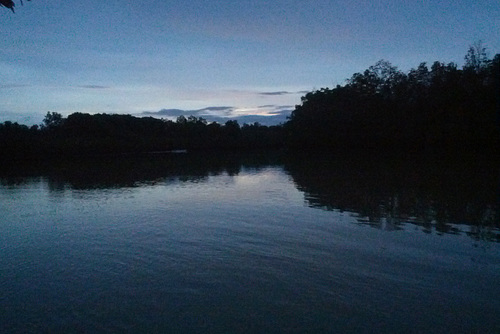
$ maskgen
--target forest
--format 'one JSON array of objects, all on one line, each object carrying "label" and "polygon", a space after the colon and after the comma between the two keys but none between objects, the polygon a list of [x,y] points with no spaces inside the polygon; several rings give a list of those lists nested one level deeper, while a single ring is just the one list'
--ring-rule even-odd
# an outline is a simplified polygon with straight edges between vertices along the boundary
[{"label": "forest", "polygon": [[205,119],[192,116],[188,117],[180,116],[176,121],[144,117],[140,118],[129,115],[109,114],[92,114],[74,113],[65,118],[57,113],[48,112],[42,124],[30,127],[7,121],[0,125],[0,140],[2,144],[0,150],[2,156],[19,158],[26,157],[89,156],[93,155],[162,152],[176,150],[231,150],[268,149],[282,147],[283,131],[282,126],[262,126],[258,123],[240,126],[237,121],[229,120],[224,124],[208,123]]},{"label": "forest", "polygon": [[66,117],[56,112],[47,112],[42,124],[29,127],[9,120],[0,124],[0,159],[13,159],[80,156],[171,151],[176,150],[255,150],[284,149],[293,150],[356,149],[416,151],[430,149],[486,151],[497,148],[499,143],[500,77],[500,53],[489,59],[481,43],[476,43],[468,49],[462,69],[453,63],[435,62],[429,66],[424,62],[405,73],[385,60],[381,60],[361,73],[356,73],[342,85],[332,88],[323,88],[306,94],[292,112],[287,122],[274,126],[264,126],[258,123],[240,125],[236,120],[229,120],[224,124],[209,122],[200,117],[178,117],[175,121],[150,117],[141,118],[122,114],[94,114],[74,113]]},{"label": "forest", "polygon": [[296,107],[285,126],[288,145],[294,147],[322,147],[424,149],[428,148],[469,149],[482,149],[497,147],[499,138],[500,53],[491,60],[487,58],[485,50],[481,43],[477,43],[466,54],[464,67],[460,69],[453,63],[434,62],[430,67],[424,63],[404,74],[385,60],[380,61],[363,72],[354,74],[344,86],[338,86],[333,89],[325,88],[306,94],[302,99],[302,104]]}]

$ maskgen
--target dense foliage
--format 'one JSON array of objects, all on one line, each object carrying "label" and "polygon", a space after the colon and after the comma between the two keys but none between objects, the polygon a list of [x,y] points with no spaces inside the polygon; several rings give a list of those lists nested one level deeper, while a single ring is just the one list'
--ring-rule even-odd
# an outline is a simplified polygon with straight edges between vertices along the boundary
[{"label": "dense foliage", "polygon": [[440,62],[434,62],[429,69],[425,62],[405,74],[386,61],[380,61],[362,73],[355,73],[344,86],[338,86],[333,89],[325,88],[309,93],[302,98],[302,104],[296,107],[286,125],[289,144],[295,147],[389,147],[417,148],[434,147],[475,147],[494,146],[498,144],[498,129],[500,54],[496,55],[493,60],[487,59],[483,48],[479,43],[469,49],[463,69],[458,69],[454,63],[445,64]]},{"label": "dense foliage", "polygon": [[76,113],[70,115],[66,118],[57,113],[48,112],[41,126],[29,127],[8,121],[0,125],[0,155],[5,157],[46,156],[112,154],[133,153],[187,149],[191,150],[222,149],[264,149],[282,146],[282,128],[277,126],[271,127],[262,126],[258,123],[239,125],[237,121],[230,120],[222,125],[218,123],[208,123],[205,119],[192,116],[187,118],[180,116],[176,121],[155,119],[151,117],[140,118],[129,115],[90,114]]}]

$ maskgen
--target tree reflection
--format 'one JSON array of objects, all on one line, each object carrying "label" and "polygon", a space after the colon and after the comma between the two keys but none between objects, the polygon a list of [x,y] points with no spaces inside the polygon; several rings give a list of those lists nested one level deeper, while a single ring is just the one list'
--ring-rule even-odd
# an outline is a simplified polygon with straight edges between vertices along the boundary
[{"label": "tree reflection", "polygon": [[218,154],[212,152],[207,154],[199,153],[193,154],[183,153],[107,156],[93,158],[52,161],[43,160],[38,162],[30,161],[24,164],[12,165],[0,167],[0,185],[4,185],[30,183],[34,177],[45,177],[49,186],[49,191],[99,189],[110,188],[135,187],[146,184],[154,185],[160,182],[179,182],[183,183],[188,182],[196,183],[205,182],[210,176],[224,174],[235,176],[240,173],[242,166],[257,168],[270,163],[274,159],[272,154],[242,154],[225,152]]},{"label": "tree reflection", "polygon": [[356,218],[357,223],[389,231],[400,230],[414,225],[425,233],[448,234],[465,234],[475,239],[500,242],[500,222],[498,202],[498,164],[487,157],[474,156],[455,158],[434,154],[424,157],[365,154],[352,152],[347,153],[331,152],[327,155],[305,154],[284,155],[273,152],[250,154],[241,154],[224,152],[205,154],[161,154],[113,157],[68,161],[31,163],[25,166],[19,165],[12,169],[0,169],[0,186],[15,187],[42,177],[48,185],[48,190],[61,195],[64,191],[130,187],[161,184],[206,182],[210,176],[223,175],[236,176],[245,168],[259,169],[274,165],[284,165],[285,170],[291,177],[297,189],[303,193],[307,204],[311,207],[326,210],[344,211]]},{"label": "tree reflection", "polygon": [[293,178],[297,188],[305,193],[306,200],[311,207],[351,212],[359,223],[386,230],[398,230],[409,224],[419,226],[423,232],[442,234],[457,234],[465,232],[472,237],[500,242],[500,223],[497,200],[498,181],[497,177],[498,165],[483,157],[463,157],[456,159],[435,154],[423,159],[409,156],[403,157],[362,154],[355,155],[342,154],[326,157],[318,155],[298,156],[288,159],[285,168]]}]

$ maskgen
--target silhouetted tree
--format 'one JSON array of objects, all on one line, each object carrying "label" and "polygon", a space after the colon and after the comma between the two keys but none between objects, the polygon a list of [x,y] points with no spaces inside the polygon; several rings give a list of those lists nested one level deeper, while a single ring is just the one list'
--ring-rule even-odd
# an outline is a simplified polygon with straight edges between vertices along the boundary
[{"label": "silhouetted tree", "polygon": [[47,112],[46,116],[44,117],[43,124],[43,128],[50,129],[52,129],[62,125],[63,121],[63,117],[60,113],[54,112]]},{"label": "silhouetted tree", "polygon": [[468,51],[465,57],[465,61],[464,70],[470,70],[474,71],[478,73],[485,68],[488,63],[488,57],[487,59],[486,49],[483,45],[482,41],[479,40],[469,47]]}]

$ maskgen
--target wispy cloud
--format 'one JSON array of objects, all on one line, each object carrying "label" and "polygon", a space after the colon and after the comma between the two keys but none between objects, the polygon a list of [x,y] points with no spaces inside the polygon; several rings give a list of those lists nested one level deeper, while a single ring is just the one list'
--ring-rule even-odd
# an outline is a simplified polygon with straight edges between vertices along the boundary
[{"label": "wispy cloud", "polygon": [[265,104],[267,105],[259,106],[256,108],[262,109],[266,109],[279,110],[283,109],[287,110],[295,108],[295,106],[289,105],[283,106],[272,104]]},{"label": "wispy cloud", "polygon": [[286,91],[275,91],[273,92],[259,92],[260,95],[269,96],[273,96],[288,95],[293,93]]},{"label": "wispy cloud", "polygon": [[0,84],[0,89],[4,89],[21,88],[28,87],[31,85],[25,84]]},{"label": "wispy cloud", "polygon": [[111,88],[109,86],[95,85],[81,85],[77,86],[78,88],[91,89],[107,89]]},{"label": "wispy cloud", "polygon": [[230,117],[236,108],[227,106],[213,106],[211,107],[207,107],[200,109],[191,110],[175,109],[162,109],[158,111],[146,111],[141,114],[146,115],[164,117],[168,117],[173,118],[181,116],[195,116],[199,117],[208,116],[218,116],[223,117],[225,116]]},{"label": "wispy cloud", "polygon": [[232,115],[235,110],[235,108],[234,107],[226,106],[222,106],[220,107],[207,107],[202,109],[196,110],[194,111],[198,113],[198,114],[207,116],[211,115],[230,116]]},{"label": "wispy cloud", "polygon": [[0,110],[0,123],[6,121],[17,122],[21,124],[30,125],[32,125],[40,123],[43,119],[44,115],[41,113],[22,113]]},{"label": "wispy cloud", "polygon": [[235,109],[232,107],[226,106],[222,106],[220,107],[208,107],[201,109],[198,110],[200,111],[225,111]]},{"label": "wispy cloud", "polygon": [[189,111],[178,109],[162,109],[160,110],[155,112],[151,111],[145,111],[141,114],[144,115],[151,116],[166,117],[177,117],[182,115],[186,115]]},{"label": "wispy cloud", "polygon": [[264,92],[258,92],[259,95],[266,96],[274,96],[293,95],[300,95],[308,93],[308,91],[266,91]]}]

